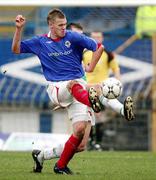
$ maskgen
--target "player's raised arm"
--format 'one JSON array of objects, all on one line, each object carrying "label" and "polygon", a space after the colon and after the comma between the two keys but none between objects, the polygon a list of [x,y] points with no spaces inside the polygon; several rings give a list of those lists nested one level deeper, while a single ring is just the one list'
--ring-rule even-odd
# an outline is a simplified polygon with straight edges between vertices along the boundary
[{"label": "player's raised arm", "polygon": [[20,49],[21,37],[23,29],[24,26],[26,21],[24,17],[21,15],[17,15],[17,17],[15,19],[15,25],[16,27],[13,39],[12,46],[12,51],[17,54],[18,54],[20,53]]},{"label": "player's raised arm", "polygon": [[104,47],[101,43],[99,46],[98,44],[98,49],[94,52],[93,53],[91,61],[86,67],[85,65],[85,71],[88,72],[93,72],[94,69],[101,56],[104,49]]}]

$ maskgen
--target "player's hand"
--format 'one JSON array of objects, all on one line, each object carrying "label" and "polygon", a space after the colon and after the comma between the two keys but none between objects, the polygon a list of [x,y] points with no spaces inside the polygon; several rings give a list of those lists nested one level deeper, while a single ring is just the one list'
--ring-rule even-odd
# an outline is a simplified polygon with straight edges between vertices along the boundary
[{"label": "player's hand", "polygon": [[15,19],[15,23],[17,24],[15,24],[17,28],[22,28],[25,24],[26,20],[25,17],[24,17],[21,15],[17,15]]},{"label": "player's hand", "polygon": [[85,72],[92,72],[90,69],[90,64],[88,62],[88,64],[84,66],[85,70]]},{"label": "player's hand", "polygon": [[86,145],[81,143],[77,148],[76,152],[81,152],[85,150],[86,150],[87,146],[86,148]]}]

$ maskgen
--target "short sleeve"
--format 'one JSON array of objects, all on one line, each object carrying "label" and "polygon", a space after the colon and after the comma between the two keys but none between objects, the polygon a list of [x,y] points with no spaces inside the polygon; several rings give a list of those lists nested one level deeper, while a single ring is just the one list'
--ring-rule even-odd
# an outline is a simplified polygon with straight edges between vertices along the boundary
[{"label": "short sleeve", "polygon": [[93,39],[83,34],[82,34],[75,32],[73,33],[73,37],[74,35],[73,39],[77,45],[83,47],[85,50],[85,48],[92,51],[96,51],[98,46],[97,47],[97,42]]},{"label": "short sleeve", "polygon": [[32,53],[38,55],[40,51],[40,47],[41,49],[40,44],[39,38],[40,37],[37,36],[33,37],[33,38],[22,41],[20,47],[20,52],[23,53]]}]

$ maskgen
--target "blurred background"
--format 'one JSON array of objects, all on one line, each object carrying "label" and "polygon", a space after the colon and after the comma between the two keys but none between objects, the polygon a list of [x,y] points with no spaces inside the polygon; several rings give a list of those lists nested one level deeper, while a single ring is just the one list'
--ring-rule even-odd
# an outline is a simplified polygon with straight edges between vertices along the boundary
[{"label": "blurred background", "polygon": [[[156,58],[156,40],[155,36],[156,30],[156,6],[96,7],[60,7],[59,8],[63,10],[67,17],[68,23],[73,22],[77,22],[82,25],[86,34],[96,30],[100,31],[104,33],[104,46],[111,51],[115,51],[121,70],[121,80],[123,84],[123,92],[119,99],[120,101],[124,101],[125,96],[130,95],[134,98],[135,105],[136,121],[128,122],[118,115],[110,110],[107,110],[107,120],[103,123],[102,130],[102,150],[156,150],[156,97],[156,81],[155,77],[156,69],[154,70]],[[31,150],[31,142],[41,136],[43,141],[48,142],[47,133],[69,134],[71,131],[71,124],[65,110],[52,111],[50,101],[46,92],[46,85],[39,62],[32,54],[24,54],[16,55],[11,52],[11,46],[13,35],[15,29],[14,24],[14,20],[17,14],[22,14],[28,19],[23,34],[23,39],[31,37],[37,34],[43,34],[48,32],[48,28],[46,22],[46,17],[49,10],[54,7],[20,6],[0,6],[0,148],[3,150]]]}]

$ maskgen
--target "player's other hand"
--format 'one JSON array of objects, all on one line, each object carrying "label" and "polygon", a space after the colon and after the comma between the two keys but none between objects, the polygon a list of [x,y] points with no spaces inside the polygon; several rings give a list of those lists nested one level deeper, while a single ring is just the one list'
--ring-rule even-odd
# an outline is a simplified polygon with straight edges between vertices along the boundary
[{"label": "player's other hand", "polygon": [[18,28],[22,28],[25,24],[26,20],[25,17],[24,17],[21,15],[17,15],[15,19],[16,27]]}]

